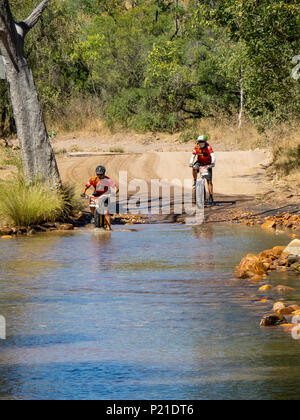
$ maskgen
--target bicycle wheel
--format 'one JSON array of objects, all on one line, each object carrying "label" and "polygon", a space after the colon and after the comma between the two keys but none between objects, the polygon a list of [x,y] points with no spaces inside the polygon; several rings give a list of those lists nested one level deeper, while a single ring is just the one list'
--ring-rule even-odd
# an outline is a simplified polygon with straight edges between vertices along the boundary
[{"label": "bicycle wheel", "polygon": [[101,216],[98,212],[96,209],[94,218],[95,222],[95,226],[96,228],[100,228],[101,226]]},{"label": "bicycle wheel", "polygon": [[196,203],[198,208],[204,208],[206,196],[205,181],[206,180],[202,179],[197,182],[196,195]]}]

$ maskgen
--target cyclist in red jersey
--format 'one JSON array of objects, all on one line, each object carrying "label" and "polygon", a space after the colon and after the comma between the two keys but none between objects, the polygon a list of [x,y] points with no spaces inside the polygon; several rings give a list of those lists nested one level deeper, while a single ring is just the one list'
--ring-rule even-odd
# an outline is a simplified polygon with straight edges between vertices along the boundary
[{"label": "cyclist in red jersey", "polygon": [[[196,145],[193,151],[193,154],[189,166],[193,168],[193,177],[194,179],[193,188],[196,188],[197,178],[199,171],[200,166],[207,166],[209,170],[209,174],[205,177],[207,181],[208,185],[209,195],[209,202],[212,206],[214,204],[213,193],[213,174],[212,169],[215,165],[216,160],[214,152],[212,147],[208,144],[207,140],[207,136],[200,136]],[[196,162],[194,161],[197,157]]]},{"label": "cyclist in red jersey", "polygon": [[[106,171],[105,167],[99,165],[96,169],[96,176],[92,177],[85,186],[82,192],[81,196],[84,197],[86,196],[86,191],[91,187],[95,188],[94,189],[93,197],[90,198],[90,210],[94,219],[95,207],[91,206],[95,200],[113,189],[115,190],[115,193],[118,193],[119,189],[113,180],[105,175]],[[104,214],[105,214],[105,218],[108,226],[108,230],[111,230],[111,217],[107,209]]]}]

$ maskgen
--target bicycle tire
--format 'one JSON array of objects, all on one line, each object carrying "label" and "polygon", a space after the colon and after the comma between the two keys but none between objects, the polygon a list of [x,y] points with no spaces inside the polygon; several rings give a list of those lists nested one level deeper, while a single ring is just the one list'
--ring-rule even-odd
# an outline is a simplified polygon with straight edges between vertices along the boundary
[{"label": "bicycle tire", "polygon": [[94,218],[95,222],[95,228],[100,228],[101,226],[101,216],[96,209]]}]

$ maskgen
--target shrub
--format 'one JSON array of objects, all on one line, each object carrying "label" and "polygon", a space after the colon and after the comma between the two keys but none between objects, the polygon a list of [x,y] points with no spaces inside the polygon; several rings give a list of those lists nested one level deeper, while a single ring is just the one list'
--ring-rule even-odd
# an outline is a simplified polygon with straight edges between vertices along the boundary
[{"label": "shrub", "polygon": [[121,147],[115,147],[117,148],[112,148],[110,149],[110,153],[124,153],[124,149]]},{"label": "shrub", "polygon": [[19,174],[11,178],[0,182],[0,215],[12,223],[18,226],[28,226],[48,221],[54,221],[62,214],[64,202],[61,195],[56,191],[51,189],[48,185],[38,180],[30,184],[26,184],[24,176]]},{"label": "shrub", "polygon": [[27,226],[39,224],[46,222],[60,220],[66,220],[80,210],[82,206],[78,198],[76,199],[74,188],[69,186],[63,186],[60,192],[52,189],[42,181],[38,180],[30,184],[26,184],[24,176],[19,173],[7,180],[0,181],[0,217],[5,218],[8,222],[17,226]]},{"label": "shrub", "polygon": [[288,148],[280,147],[274,152],[274,167],[280,172],[284,175],[287,175],[295,171],[300,170],[300,145],[296,145],[298,146]]},{"label": "shrub", "polygon": [[67,220],[72,216],[82,210],[84,206],[84,204],[81,199],[77,199],[77,196],[74,187],[69,185],[63,185],[59,194],[59,196],[62,202],[62,209],[59,215],[59,219],[62,220]]}]

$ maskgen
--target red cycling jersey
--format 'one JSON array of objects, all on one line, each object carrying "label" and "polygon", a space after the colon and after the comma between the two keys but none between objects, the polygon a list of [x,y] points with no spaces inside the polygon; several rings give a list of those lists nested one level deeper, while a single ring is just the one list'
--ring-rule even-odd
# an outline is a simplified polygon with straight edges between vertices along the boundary
[{"label": "red cycling jersey", "polygon": [[198,162],[202,165],[211,165],[212,163],[212,161],[211,154],[214,153],[212,148],[208,143],[204,148],[200,148],[200,146],[198,145],[196,145],[193,151],[193,154],[198,156]]},{"label": "red cycling jersey", "polygon": [[115,188],[117,186],[116,185],[113,180],[106,176],[105,177],[104,179],[100,179],[96,176],[90,179],[86,185],[87,188],[91,188],[89,187],[93,186],[95,190],[95,192],[98,196],[102,196],[104,194],[111,188]]}]

